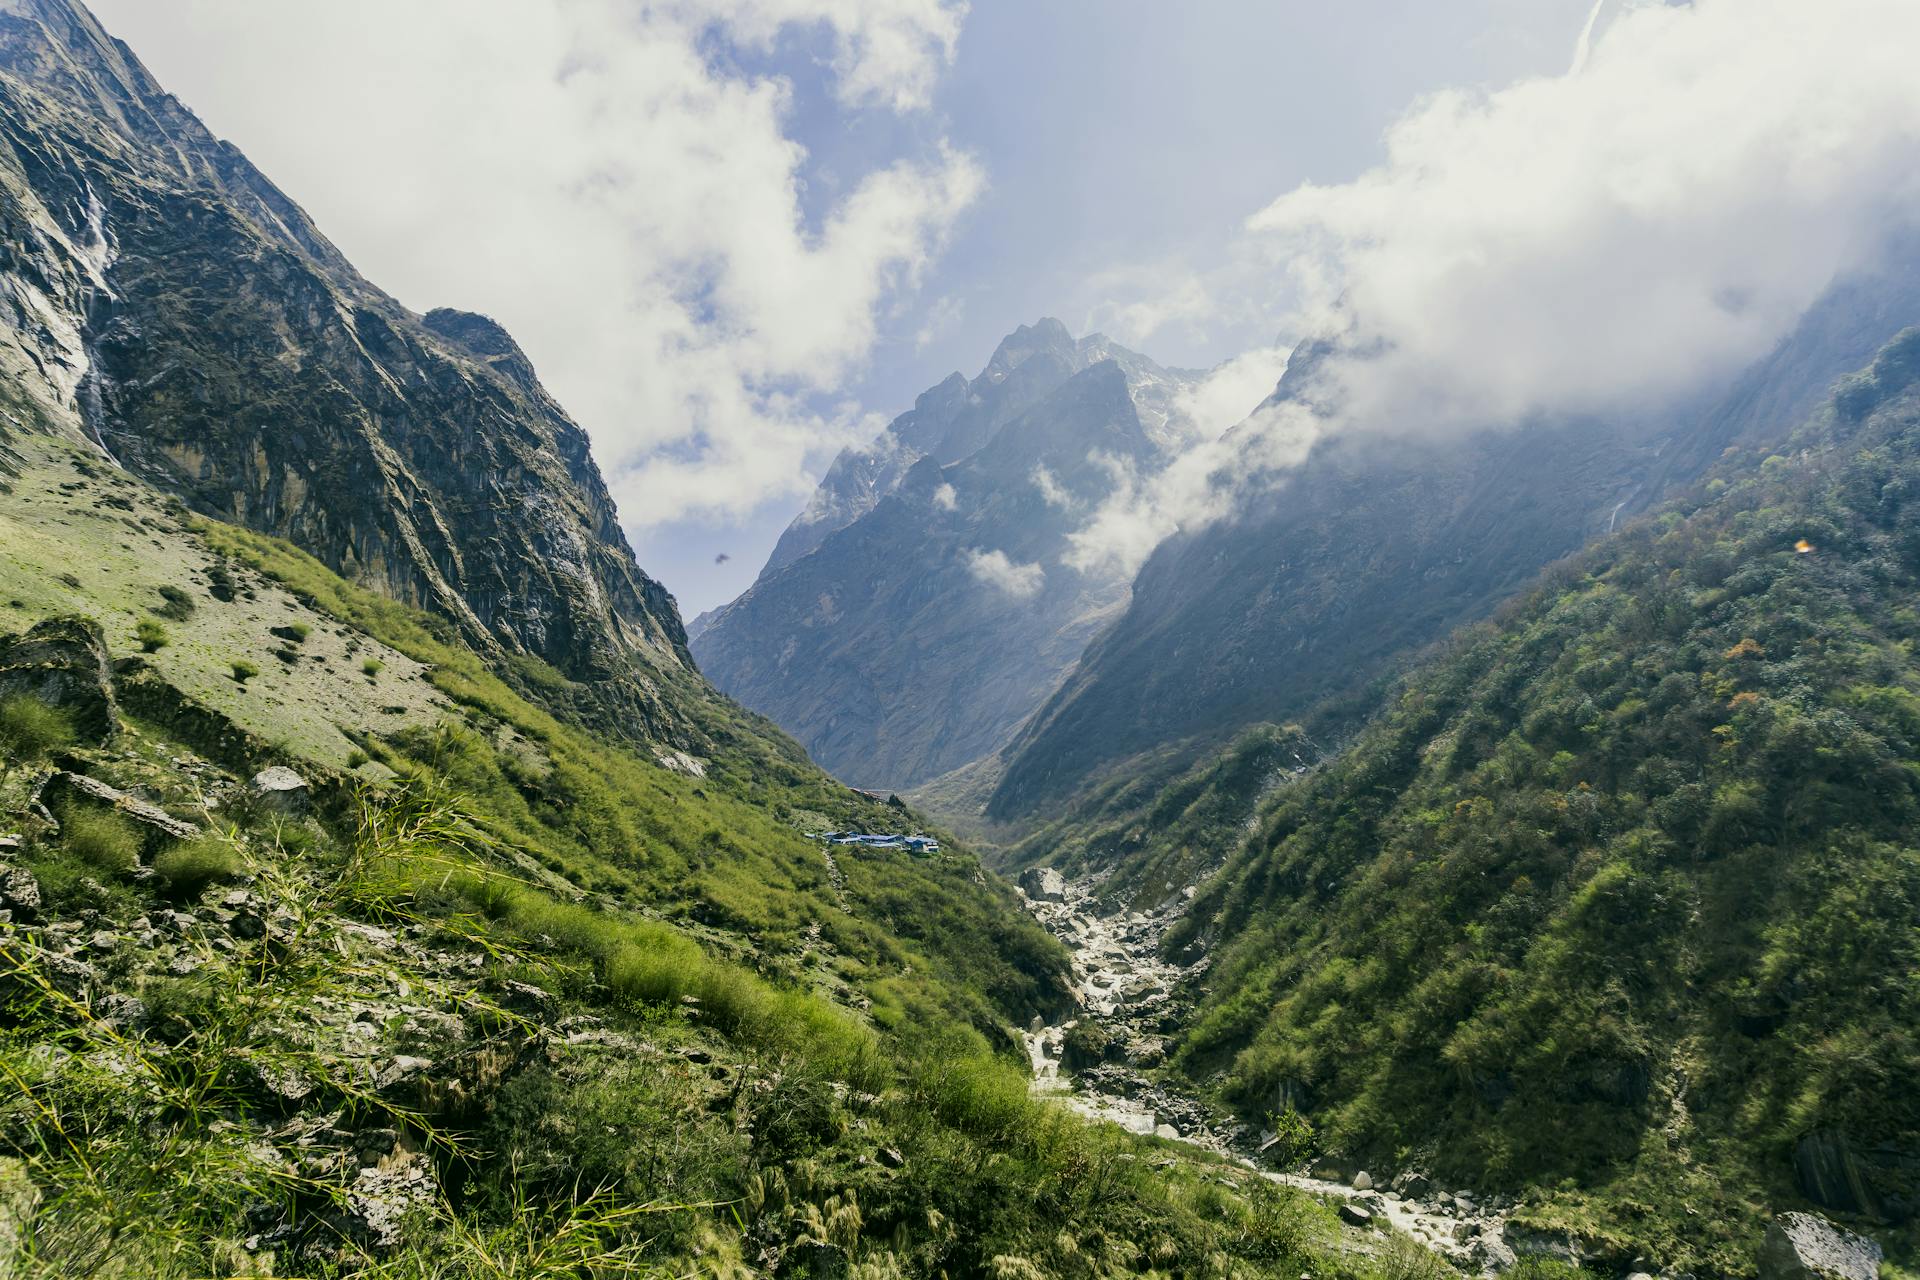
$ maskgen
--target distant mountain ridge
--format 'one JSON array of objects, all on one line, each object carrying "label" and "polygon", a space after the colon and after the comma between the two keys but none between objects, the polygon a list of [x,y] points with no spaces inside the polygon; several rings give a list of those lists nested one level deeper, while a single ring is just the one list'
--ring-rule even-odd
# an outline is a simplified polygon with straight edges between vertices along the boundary
[{"label": "distant mountain ridge", "polygon": [[793,732],[826,767],[861,785],[907,788],[988,755],[1045,697],[1127,595],[1124,577],[1069,563],[1069,537],[1125,476],[1154,473],[1190,442],[1177,399],[1200,375],[1166,368],[1099,335],[1075,339],[1058,320],[1044,319],[1010,333],[975,379],[955,374],[927,392],[870,447],[840,455],[807,508],[787,530],[753,588],[695,628],[694,653],[714,683]]}]

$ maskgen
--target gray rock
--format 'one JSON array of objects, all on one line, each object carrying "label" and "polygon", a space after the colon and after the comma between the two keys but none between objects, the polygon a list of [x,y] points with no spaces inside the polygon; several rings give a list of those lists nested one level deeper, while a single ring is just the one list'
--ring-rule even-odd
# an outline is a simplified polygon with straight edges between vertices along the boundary
[{"label": "gray rock", "polygon": [[1065,880],[1057,870],[1045,866],[1027,869],[1019,878],[1019,886],[1032,901],[1063,902],[1065,898]]},{"label": "gray rock", "polygon": [[1883,1253],[1879,1244],[1839,1227],[1816,1215],[1803,1213],[1788,1213],[1778,1216],[1769,1227],[1759,1257],[1760,1280],[1877,1280]]},{"label": "gray rock", "polygon": [[429,1059],[407,1055],[398,1055],[378,1072],[375,1082],[375,1090],[384,1093],[433,1071],[435,1063]]},{"label": "gray rock", "polygon": [[54,773],[41,788],[41,799],[62,798],[70,802],[115,809],[144,829],[149,851],[166,841],[190,839],[201,832],[195,824],[174,817],[157,807],[127,794],[97,779],[81,774],[63,770]]},{"label": "gray rock", "polygon": [[1516,1267],[1519,1261],[1518,1256],[1499,1233],[1483,1233],[1473,1243],[1469,1256],[1471,1262],[1484,1274],[1499,1274]]},{"label": "gray rock", "polygon": [[346,1226],[349,1232],[374,1250],[391,1250],[404,1242],[404,1227],[409,1217],[432,1206],[438,1187],[429,1162],[416,1153],[407,1153],[381,1167],[362,1168],[349,1192]]},{"label": "gray rock", "polygon": [[1350,1184],[1355,1191],[1370,1191],[1373,1187],[1373,1180],[1368,1172],[1363,1170],[1354,1174]]},{"label": "gray rock", "polygon": [[1339,1205],[1338,1214],[1342,1221],[1350,1225],[1363,1228],[1370,1228],[1374,1220],[1371,1211],[1349,1202]]},{"label": "gray rock", "polygon": [[500,984],[500,1005],[508,1011],[533,1021],[545,1022],[552,1021],[559,1013],[559,1000],[549,992],[539,986],[505,978]]},{"label": "gray rock", "polygon": [[1920,1182],[1920,1151],[1890,1143],[1860,1143],[1841,1131],[1825,1130],[1809,1134],[1796,1145],[1793,1162],[1800,1192],[1815,1205],[1831,1212],[1904,1222],[1914,1212],[1910,1188]]},{"label": "gray rock", "polygon": [[96,1014],[102,1022],[113,1028],[124,1031],[137,1030],[147,1023],[148,1011],[143,1001],[126,993],[114,992],[103,997],[96,1006]]},{"label": "gray rock", "polygon": [[289,768],[276,764],[255,774],[250,783],[250,791],[267,810],[286,816],[294,816],[307,811],[311,801],[311,791],[306,780]]},{"label": "gray rock", "polygon": [[14,867],[0,873],[0,906],[28,918],[37,913],[42,903],[42,895],[36,878],[26,868]]},{"label": "gray rock", "polygon": [[113,697],[109,659],[103,633],[95,621],[78,618],[54,618],[40,623],[25,633],[0,639],[0,698],[26,694],[66,712],[76,732],[87,742],[100,742],[115,735],[118,716]]}]

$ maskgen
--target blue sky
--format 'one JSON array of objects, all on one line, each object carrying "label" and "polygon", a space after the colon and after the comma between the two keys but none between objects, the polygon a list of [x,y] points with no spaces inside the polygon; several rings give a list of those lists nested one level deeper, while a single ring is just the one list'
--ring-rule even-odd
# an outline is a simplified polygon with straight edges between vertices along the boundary
[{"label": "blue sky", "polygon": [[[417,309],[450,303],[493,313],[521,338],[550,384],[593,434],[642,564],[676,593],[689,617],[742,591],[839,442],[866,434],[952,370],[976,372],[1005,331],[1047,313],[1080,332],[1099,325],[1165,363],[1205,366],[1277,340],[1284,298],[1203,305],[1150,329],[1125,309],[1188,280],[1218,280],[1248,217],[1303,182],[1343,183],[1381,160],[1383,131],[1425,93],[1564,72],[1589,0],[1356,0],[1336,5],[1279,0],[975,0],[947,57],[929,16],[956,12],[938,0],[898,0],[897,19],[933,42],[924,65],[860,52],[867,34],[821,23],[755,34],[751,0],[714,0],[713,11],[750,11],[708,27],[700,4],[674,4],[707,66],[670,98],[639,82],[686,71],[662,25],[589,77],[556,71],[589,8],[607,44],[630,37],[637,22],[618,0],[416,0],[406,7],[356,0],[321,6],[241,0],[96,0],[96,8],[176,92],[303,203],[371,278]],[[761,325],[795,331],[743,347],[730,333],[683,362],[660,356],[688,339],[631,299],[600,305],[629,271],[656,285],[713,269],[722,319],[729,278],[713,261],[754,262],[800,281],[783,295],[739,303]],[[807,238],[845,211],[862,183],[898,166],[909,190],[863,245],[809,258]],[[726,181],[777,207],[782,143],[797,144],[794,242],[762,252],[777,215],[702,237],[726,202]],[[784,391],[697,426],[677,422],[708,402],[700,377],[723,381],[739,368],[768,369]],[[869,276],[875,287],[822,298],[819,322],[834,338],[808,346],[809,290]],[[688,155],[740,166],[685,212],[667,206],[706,180]],[[688,139],[680,152],[635,160],[622,152],[678,130]],[[594,191],[605,169],[618,171],[618,202]],[[660,263],[658,245],[677,234],[693,240]],[[754,92],[771,84],[787,92],[772,108]],[[671,112],[700,99],[694,125]],[[697,327],[704,303],[672,317]]]}]

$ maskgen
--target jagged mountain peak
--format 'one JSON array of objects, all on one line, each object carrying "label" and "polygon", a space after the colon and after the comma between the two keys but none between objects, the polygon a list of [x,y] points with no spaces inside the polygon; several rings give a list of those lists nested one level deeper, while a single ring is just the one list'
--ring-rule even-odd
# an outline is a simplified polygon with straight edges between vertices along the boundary
[{"label": "jagged mountain peak", "polygon": [[1022,324],[1000,342],[981,375],[982,380],[997,383],[1036,354],[1053,353],[1069,359],[1077,346],[1070,332],[1060,320],[1043,316],[1031,325]]},{"label": "jagged mountain peak", "polygon": [[[814,550],[827,538],[866,514],[897,488],[919,459],[931,457],[944,466],[959,462],[987,448],[999,433],[1090,367],[1109,361],[1123,374],[1126,394],[1132,397],[1140,426],[1154,450],[1169,457],[1189,440],[1177,414],[1176,397],[1202,375],[1194,371],[1166,368],[1098,333],[1076,339],[1059,319],[1046,317],[1021,325],[1001,340],[984,369],[972,380],[957,371],[916,398],[915,405],[867,445],[845,450],[833,463],[805,507],[780,538],[763,571],[762,578]],[[1053,419],[1028,416],[1021,430],[1048,432]]]},{"label": "jagged mountain peak", "polygon": [[870,447],[842,454],[751,590],[701,626],[694,649],[710,679],[795,733],[825,765],[864,785],[911,786],[968,764],[993,750],[1044,699],[1128,592],[1124,577],[1078,566],[1072,537],[1127,476],[1149,474],[1175,456],[1174,399],[1197,375],[1163,367],[1099,334],[1077,339],[1058,320],[1042,319],[1007,336],[981,375],[970,381],[950,378],[925,395]]}]

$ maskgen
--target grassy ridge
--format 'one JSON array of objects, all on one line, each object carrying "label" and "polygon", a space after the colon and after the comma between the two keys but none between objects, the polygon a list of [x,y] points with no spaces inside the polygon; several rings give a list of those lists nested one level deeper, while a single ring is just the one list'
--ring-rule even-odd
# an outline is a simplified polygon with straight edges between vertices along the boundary
[{"label": "grassy ridge", "polygon": [[1276,795],[1170,944],[1213,943],[1218,957],[1178,1061],[1196,1078],[1225,1070],[1224,1092],[1255,1114],[1298,1107],[1327,1148],[1378,1161],[1418,1158],[1450,1179],[1532,1189],[1531,1218],[1679,1269],[1747,1270],[1766,1211],[1800,1202],[1793,1160],[1805,1139],[1851,1150],[1881,1214],[1909,1213],[1920,1137],[1920,846],[1920,612],[1920,397],[1912,388],[1920,334],[1907,334],[1777,455],[1728,462],[1695,498],[1605,543],[1417,671],[1339,760]]},{"label": "grassy ridge", "polygon": [[[790,959],[815,924],[833,960],[807,976],[842,994],[854,990],[884,1026],[965,1024],[987,1032],[1057,1002],[1066,959],[1063,950],[1020,910],[1012,893],[961,852],[922,862],[868,850],[838,856],[844,886],[834,885],[819,847],[801,836],[803,825],[891,830],[912,817],[850,791],[811,765],[796,746],[709,691],[701,691],[708,739],[705,777],[693,777],[638,760],[629,748],[566,722],[526,697],[453,640],[440,620],[348,584],[303,552],[256,533],[203,521],[196,528],[212,547],[428,667],[430,682],[467,713],[465,724],[414,728],[363,741],[370,756],[401,773],[429,773],[456,785],[490,832],[586,889],[706,930],[716,939],[749,938],[764,967],[804,976]],[[517,660],[518,682],[538,690],[561,680],[534,659]]]}]

